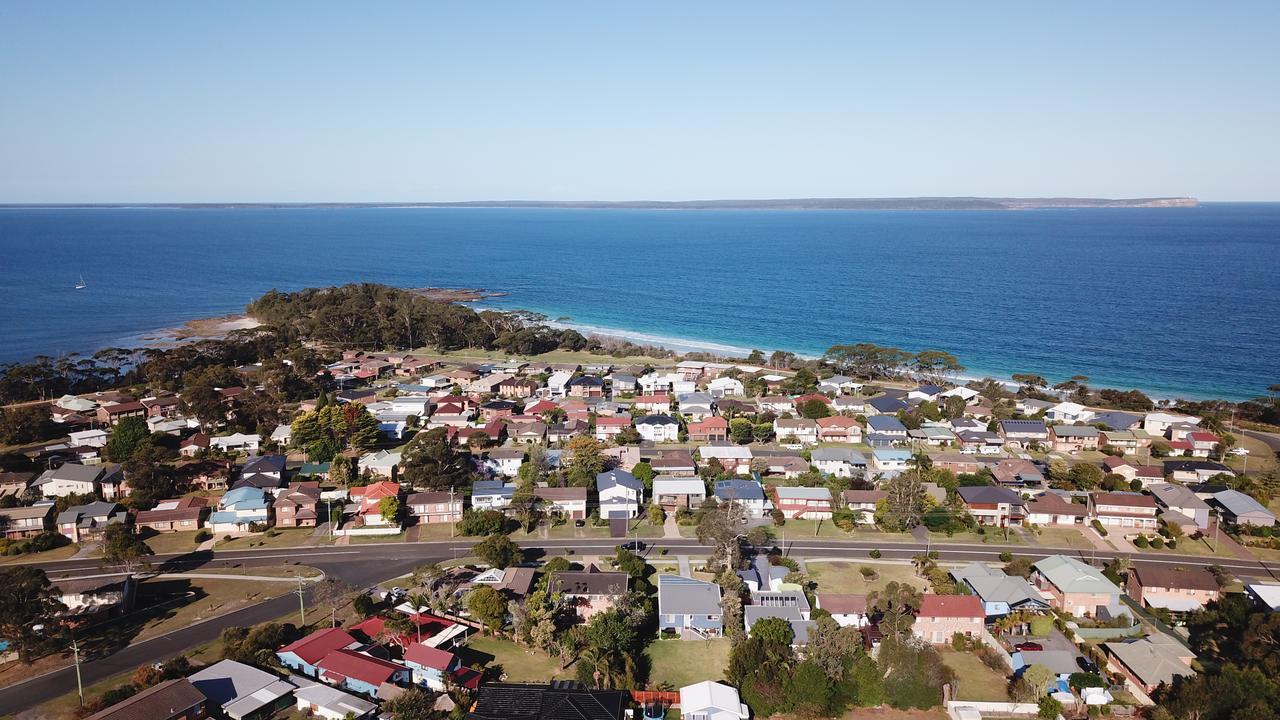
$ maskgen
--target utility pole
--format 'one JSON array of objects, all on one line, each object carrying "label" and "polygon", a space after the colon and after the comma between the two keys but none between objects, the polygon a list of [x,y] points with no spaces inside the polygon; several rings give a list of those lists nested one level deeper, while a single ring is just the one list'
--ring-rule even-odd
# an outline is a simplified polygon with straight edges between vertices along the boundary
[{"label": "utility pole", "polygon": [[298,587],[296,591],[299,601],[301,620],[301,625],[306,626],[305,613],[304,593],[303,584],[303,579],[299,574],[298,579]]},{"label": "utility pole", "polygon": [[1218,552],[1219,540],[1220,518],[1216,507],[1211,508],[1211,518],[1214,523],[1214,545],[1213,550],[1215,554]]},{"label": "utility pole", "polygon": [[75,670],[77,683],[77,689],[80,707],[83,708],[83,689],[80,664],[80,658],[77,639],[73,635],[71,645],[73,650]]},{"label": "utility pole", "polygon": [[456,519],[454,516],[454,496],[455,488],[451,485],[450,489],[448,513],[449,513],[451,533],[451,539],[455,538],[456,526]]}]

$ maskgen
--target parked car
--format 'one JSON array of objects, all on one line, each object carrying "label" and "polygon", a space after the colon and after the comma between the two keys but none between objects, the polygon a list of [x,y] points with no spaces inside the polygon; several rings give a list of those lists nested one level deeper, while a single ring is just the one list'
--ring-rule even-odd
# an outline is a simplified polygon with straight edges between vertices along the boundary
[{"label": "parked car", "polygon": [[638,540],[633,540],[622,545],[621,548],[633,552],[640,552],[646,549],[647,545],[643,542]]},{"label": "parked car", "polygon": [[1035,642],[1026,642],[1015,645],[1015,650],[1020,652],[1027,651],[1041,651],[1045,648],[1039,643]]},{"label": "parked car", "polygon": [[1099,667],[1095,662],[1084,656],[1078,656],[1075,661],[1082,671],[1090,673],[1099,673]]}]

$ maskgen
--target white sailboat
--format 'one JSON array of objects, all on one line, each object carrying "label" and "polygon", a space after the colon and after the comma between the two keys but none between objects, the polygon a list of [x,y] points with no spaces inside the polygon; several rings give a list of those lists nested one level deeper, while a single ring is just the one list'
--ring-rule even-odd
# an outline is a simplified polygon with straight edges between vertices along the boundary
[{"label": "white sailboat", "polygon": [[87,287],[87,284],[84,279],[82,274],[81,274],[78,281],[73,288],[77,289],[83,289]]}]

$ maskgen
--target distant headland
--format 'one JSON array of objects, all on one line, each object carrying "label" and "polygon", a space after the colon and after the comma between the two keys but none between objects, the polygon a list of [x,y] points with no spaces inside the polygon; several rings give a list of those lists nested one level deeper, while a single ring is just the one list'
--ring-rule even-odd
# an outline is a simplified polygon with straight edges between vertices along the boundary
[{"label": "distant headland", "polygon": [[1190,208],[1199,205],[1198,199],[1187,197],[1164,197],[1119,199],[1058,197],[1042,198],[934,197],[904,197],[900,198],[810,198],[668,201],[658,200],[606,201],[488,200],[449,202],[369,202],[269,203],[123,203],[59,204],[0,204],[0,208],[164,208],[187,209],[266,208],[538,208],[563,209],[643,209],[740,210],[754,209],[785,210],[1018,210],[1093,208]]}]

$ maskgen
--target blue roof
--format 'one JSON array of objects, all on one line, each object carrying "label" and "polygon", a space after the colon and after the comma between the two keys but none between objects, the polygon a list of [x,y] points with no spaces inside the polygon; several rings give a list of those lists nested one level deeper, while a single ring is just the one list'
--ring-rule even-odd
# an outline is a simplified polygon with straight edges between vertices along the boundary
[{"label": "blue roof", "polygon": [[879,432],[891,432],[896,431],[905,433],[907,429],[905,425],[895,417],[889,416],[873,416],[868,418],[867,422],[869,427],[873,430]]},{"label": "blue roof", "polygon": [[264,523],[268,520],[265,510],[260,513],[254,513],[247,515],[241,515],[232,511],[219,511],[211,513],[209,517],[209,522],[213,524],[235,524]]},{"label": "blue roof", "polygon": [[764,495],[763,489],[759,483],[752,481],[737,479],[716,481],[714,492],[716,497],[726,500],[764,500]]},{"label": "blue roof", "polygon": [[224,494],[218,503],[222,506],[227,506],[234,505],[242,507],[252,507],[255,502],[262,503],[262,507],[266,507],[265,492],[260,488],[249,485],[245,485],[229,491]]},{"label": "blue roof", "polygon": [[885,460],[906,460],[911,458],[912,454],[909,450],[901,449],[875,449],[872,454],[878,459]]},{"label": "blue roof", "polygon": [[907,409],[909,406],[901,399],[894,397],[880,396],[867,401],[867,404],[879,411],[885,413],[893,413],[898,411]]}]

